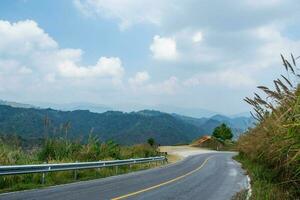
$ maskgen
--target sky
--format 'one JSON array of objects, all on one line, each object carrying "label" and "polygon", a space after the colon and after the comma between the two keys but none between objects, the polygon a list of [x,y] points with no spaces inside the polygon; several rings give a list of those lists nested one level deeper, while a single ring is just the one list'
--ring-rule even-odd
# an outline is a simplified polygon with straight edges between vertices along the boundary
[{"label": "sky", "polygon": [[252,95],[258,85],[271,85],[273,79],[283,72],[280,55],[281,53],[287,57],[292,53],[297,57],[300,53],[300,0],[225,0],[219,1],[201,0],[49,0],[0,0],[0,99],[21,102],[71,103],[76,102],[86,102],[110,106],[125,105],[151,108],[159,105],[163,105],[180,108],[197,109],[201,108],[227,114],[231,114],[249,111],[248,105],[242,101],[244,97]]}]

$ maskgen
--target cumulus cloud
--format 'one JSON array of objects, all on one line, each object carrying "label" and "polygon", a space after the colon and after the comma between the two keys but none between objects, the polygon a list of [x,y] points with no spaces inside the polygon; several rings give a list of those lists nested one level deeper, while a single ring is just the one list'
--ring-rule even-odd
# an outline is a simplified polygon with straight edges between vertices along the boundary
[{"label": "cumulus cloud", "polygon": [[145,71],[141,72],[139,72],[133,77],[128,80],[129,84],[135,93],[141,95],[169,95],[175,95],[179,91],[181,83],[180,82],[176,76],[172,76],[164,80],[156,82],[149,82],[150,78],[150,75]]},{"label": "cumulus cloud", "polygon": [[104,79],[114,83],[120,82],[123,78],[124,70],[121,60],[117,57],[101,57],[95,65],[85,66],[81,64],[83,51],[80,49],[60,48],[57,42],[52,38],[42,29],[38,25],[35,21],[30,20],[20,21],[15,23],[11,23],[7,21],[0,20],[0,79],[2,91],[8,91],[11,93],[19,93],[20,90],[29,90],[38,92],[36,89],[48,91],[52,88],[47,84],[56,82],[58,88],[65,87],[71,87],[75,84],[77,88],[80,85],[76,79],[80,80],[83,87],[83,82],[92,86],[99,84]]},{"label": "cumulus cloud", "polygon": [[38,26],[36,22],[31,20],[20,21],[15,23],[9,23],[11,22],[1,20],[0,23],[0,53],[7,55],[24,55],[30,53],[34,51],[39,51],[55,49],[58,47],[58,44],[47,34],[40,28]]},{"label": "cumulus cloud", "polygon": [[144,71],[140,72],[137,72],[135,76],[129,79],[129,84],[134,87],[136,86],[140,86],[147,82],[150,78],[150,74],[149,76],[148,72]]},{"label": "cumulus cloud", "polygon": [[174,59],[178,58],[178,54],[176,45],[176,41],[172,38],[164,37],[158,35],[154,36],[152,44],[150,45],[150,49],[152,53],[154,58],[158,60],[176,60]]},{"label": "cumulus cloud", "polygon": [[171,94],[176,94],[176,90],[177,92],[180,86],[178,82],[179,82],[177,77],[175,76],[171,76],[170,78],[166,80],[161,83],[154,85],[148,85],[149,89],[156,93]]},{"label": "cumulus cloud", "polygon": [[69,77],[79,78],[96,77],[108,77],[121,78],[124,72],[121,61],[119,58],[113,57],[111,58],[101,57],[95,66],[82,67],[77,65],[73,62],[68,61],[64,62],[59,65],[59,71],[62,76]]}]

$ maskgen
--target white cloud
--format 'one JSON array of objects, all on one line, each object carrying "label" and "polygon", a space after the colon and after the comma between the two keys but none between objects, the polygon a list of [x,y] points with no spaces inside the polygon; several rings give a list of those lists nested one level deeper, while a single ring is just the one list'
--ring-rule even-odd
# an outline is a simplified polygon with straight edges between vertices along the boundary
[{"label": "white cloud", "polygon": [[62,76],[76,78],[100,77],[107,77],[120,78],[123,76],[124,70],[122,66],[121,60],[119,58],[111,57],[112,58],[101,57],[95,66],[87,66],[89,67],[77,66],[74,62],[68,61],[64,62],[59,65],[59,71]]},{"label": "white cloud", "polygon": [[24,66],[22,67],[18,70],[20,72],[18,73],[25,74],[31,74],[33,71],[31,69]]},{"label": "white cloud", "polygon": [[180,84],[177,77],[173,76],[171,76],[171,77],[161,82],[156,83],[152,83],[147,85],[143,88],[143,90],[147,90],[150,94],[163,95],[175,95],[179,91],[180,85]]},{"label": "white cloud", "polygon": [[[82,49],[60,48],[56,41],[52,38],[42,29],[38,25],[35,21],[29,20],[21,21],[14,23],[0,20],[0,91],[16,95],[20,95],[20,90],[32,96],[49,91],[53,92],[54,88],[60,90],[63,88],[67,90],[73,87],[87,87],[91,89],[99,87],[99,85],[113,89],[118,84],[122,82],[124,71],[121,60],[117,57],[101,57],[95,65],[87,66],[81,64],[83,52]],[[49,86],[49,82],[54,83]],[[111,86],[113,82],[114,87]]]},{"label": "white cloud", "polygon": [[150,74],[149,76],[148,72],[144,71],[140,72],[137,72],[135,76],[134,77],[129,79],[129,84],[134,87],[136,86],[140,86],[147,82],[150,78]]},{"label": "white cloud", "polygon": [[20,21],[15,23],[11,23],[7,21],[0,20],[0,53],[6,55],[24,55],[30,53],[34,51],[41,51],[55,49],[58,47],[57,43],[50,37],[40,28],[38,26],[36,22],[31,20]]},{"label": "white cloud", "polygon": [[178,78],[174,76],[171,76],[170,78],[164,81],[159,85],[158,86],[156,89],[157,89],[157,91],[161,90],[165,93],[170,94],[175,94],[177,89],[178,89],[179,85],[178,84]]},{"label": "white cloud", "polygon": [[81,12],[85,15],[90,16],[99,16],[103,18],[113,19],[117,20],[121,29],[125,29],[135,24],[146,23],[154,24],[159,25],[161,21],[161,18],[163,14],[163,10],[165,9],[165,4],[162,2],[158,2],[150,0],[142,0],[144,1],[138,0],[74,0],[74,4],[78,9]]},{"label": "white cloud", "polygon": [[153,39],[153,43],[150,45],[150,49],[152,53],[154,58],[158,60],[175,60],[177,57],[178,59],[178,54],[176,45],[176,41],[172,38],[164,37],[160,37],[159,35],[155,35]]},{"label": "white cloud", "polygon": [[134,77],[130,78],[128,82],[135,94],[142,95],[142,96],[147,95],[157,95],[159,96],[164,95],[162,96],[169,95],[176,95],[180,88],[180,83],[177,77],[173,76],[169,77],[168,79],[156,82],[149,82],[150,78],[149,74],[148,73],[144,71],[145,72],[138,72]]},{"label": "white cloud", "polygon": [[[5,60],[9,59],[21,64],[19,71],[24,74],[33,73],[39,74],[44,73],[57,73],[64,77],[82,78],[89,77],[107,77],[120,79],[123,76],[124,70],[120,59],[116,57],[107,58],[102,56],[94,66],[81,66],[79,63],[81,60],[83,53],[81,49],[63,49],[58,47],[58,44],[39,27],[36,22],[29,20],[12,23],[6,21],[0,21],[0,50],[1,54],[0,59]],[[5,66],[1,66],[3,70]]]},{"label": "white cloud", "polygon": [[44,81],[51,82],[55,82],[56,80],[56,75],[53,73],[49,73],[51,74],[46,74],[44,78],[46,80]]},{"label": "white cloud", "polygon": [[300,40],[291,39],[283,35],[280,28],[273,25],[267,25],[265,26],[261,26],[249,31],[249,34],[254,38],[260,42],[260,45],[256,48],[256,52],[255,59],[246,63],[251,64],[256,68],[265,68],[272,67],[279,64],[280,54],[282,54],[286,56],[290,56],[290,52],[298,55],[300,51]]},{"label": "white cloud", "polygon": [[202,41],[203,40],[203,36],[202,32],[198,31],[200,32],[196,32],[193,36],[193,38],[192,38],[194,43],[197,43]]},{"label": "white cloud", "polygon": [[243,89],[246,87],[254,87],[256,83],[255,81],[248,72],[241,72],[236,70],[230,69],[225,69],[227,70],[222,70],[215,72],[208,72],[199,74],[192,77],[184,81],[183,84],[184,85],[188,87],[195,86],[212,86],[225,87],[233,89]]}]

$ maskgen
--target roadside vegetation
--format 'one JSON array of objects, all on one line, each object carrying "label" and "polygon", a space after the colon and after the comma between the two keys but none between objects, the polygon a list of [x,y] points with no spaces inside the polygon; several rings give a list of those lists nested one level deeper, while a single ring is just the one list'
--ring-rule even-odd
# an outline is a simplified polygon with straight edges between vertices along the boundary
[{"label": "roadside vegetation", "polygon": [[[155,144],[155,141],[152,139],[145,144],[139,144],[131,146],[120,146],[112,141],[102,142],[96,136],[90,135],[88,140],[85,144],[79,141],[72,141],[65,138],[48,138],[40,145],[25,149],[22,147],[20,138],[11,136],[4,136],[0,137],[0,165],[34,164],[47,163],[82,162],[87,161],[112,160],[157,156],[160,155]],[[0,192],[4,192],[17,190],[28,189],[71,182],[75,181],[74,176],[74,171],[66,171],[62,172],[52,172],[46,174],[45,184],[41,184],[42,174],[14,175],[16,176],[0,176]],[[76,176],[76,180],[84,180],[105,177],[113,175],[125,173],[137,170],[149,168],[155,166],[155,164],[148,165],[150,164],[139,164],[130,166],[119,166],[117,173],[114,167],[108,168],[84,170],[78,170]]]},{"label": "roadside vegetation", "polygon": [[227,140],[231,140],[233,137],[232,131],[230,127],[229,127],[224,123],[222,123],[222,124],[214,129],[212,136],[214,136],[214,137],[224,141]]},{"label": "roadside vegetation", "polygon": [[224,123],[220,124],[222,125],[217,126],[214,130],[212,134],[212,136],[203,136],[200,138],[193,141],[191,145],[195,147],[207,148],[208,149],[220,151],[232,151],[236,150],[236,142],[232,140],[233,136],[231,128]]},{"label": "roadside vegetation", "polygon": [[263,94],[261,95],[254,93],[254,98],[246,98],[245,101],[253,106],[254,111],[253,116],[257,121],[257,125],[239,138],[237,145],[239,152],[237,160],[241,162],[251,177],[252,195],[252,199],[270,199],[274,200],[291,199],[299,199],[300,195],[300,101],[299,70],[297,67],[296,62],[299,57],[295,59],[292,54],[290,61],[282,56],[282,60],[286,73],[274,81],[274,90],[264,86],[257,87],[262,90]]}]

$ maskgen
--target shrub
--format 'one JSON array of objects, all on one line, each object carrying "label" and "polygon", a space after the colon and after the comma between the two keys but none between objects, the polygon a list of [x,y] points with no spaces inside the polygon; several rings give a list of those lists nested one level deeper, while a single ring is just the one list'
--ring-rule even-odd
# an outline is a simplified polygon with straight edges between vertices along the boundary
[{"label": "shrub", "polygon": [[[291,55],[292,62],[291,63],[282,56],[283,65],[288,74],[288,76],[281,75],[281,78],[274,80],[275,89],[271,91],[268,87],[262,86],[257,87],[265,93],[266,97],[264,98],[254,92],[254,98],[246,98],[245,101],[253,106],[255,113],[251,115],[257,119],[257,125],[255,128],[251,129],[244,135],[239,138],[238,143],[238,148],[242,156],[245,156],[253,162],[263,166],[267,169],[271,170],[274,177],[270,180],[282,186],[285,190],[290,191],[291,200],[295,196],[300,196],[300,110],[300,88],[298,84],[298,80],[299,74],[296,73],[296,59]],[[291,84],[296,82],[296,85]]]}]

